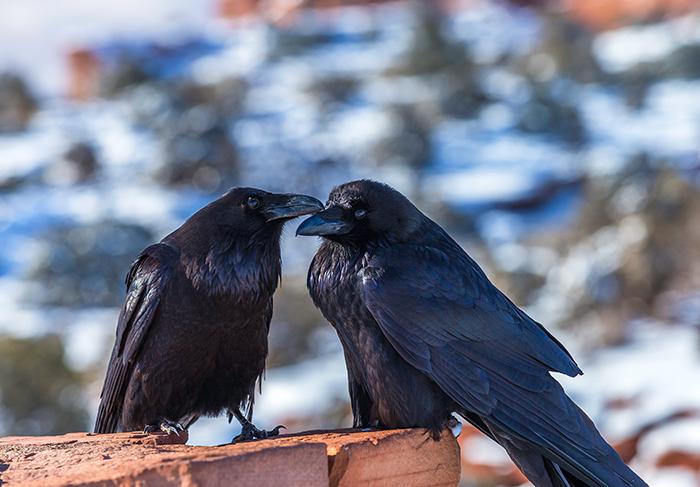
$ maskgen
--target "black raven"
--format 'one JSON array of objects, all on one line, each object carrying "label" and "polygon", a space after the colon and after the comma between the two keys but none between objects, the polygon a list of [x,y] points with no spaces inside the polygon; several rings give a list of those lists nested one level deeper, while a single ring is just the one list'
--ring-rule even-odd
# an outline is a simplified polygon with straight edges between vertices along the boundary
[{"label": "black raven", "polygon": [[102,433],[140,429],[179,433],[203,415],[217,415],[224,410],[239,420],[243,428],[239,439],[250,439],[277,434],[280,428],[267,432],[256,428],[251,424],[255,384],[263,373],[268,349],[267,338],[272,312],[272,301],[281,273],[280,236],[285,221],[297,216],[312,213],[323,208],[321,202],[309,196],[289,194],[274,194],[251,188],[235,188],[194,214],[180,227],[160,242],[145,249],[134,262],[126,278],[127,296],[118,319],[115,343],[107,370],[95,426],[95,433]]},{"label": "black raven", "polygon": [[344,348],[355,427],[427,427],[435,438],[456,411],[503,447],[528,478],[537,486],[585,486],[607,487],[647,485],[626,466],[600,435],[591,420],[572,402],[549,372],[556,371],[573,377],[582,373],[570,354],[547,330],[524,313],[491,283],[482,270],[442,228],[423,214],[402,194],[383,184],[363,179],[338,186],[331,192],[325,210],[303,221],[296,234],[325,237],[310,266],[307,283],[313,300],[337,332]]}]

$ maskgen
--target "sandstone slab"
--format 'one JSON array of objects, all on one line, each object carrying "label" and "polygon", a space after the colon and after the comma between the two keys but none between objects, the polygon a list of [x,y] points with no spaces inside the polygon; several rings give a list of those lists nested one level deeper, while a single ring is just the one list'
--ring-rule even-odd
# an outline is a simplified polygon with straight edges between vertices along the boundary
[{"label": "sandstone slab", "polygon": [[0,437],[0,483],[5,487],[25,486],[30,487],[120,487],[125,486],[160,487],[287,486],[396,486],[407,487],[435,485],[457,486],[460,474],[459,447],[448,431],[438,443],[430,439],[423,430],[312,432],[247,443],[209,447],[185,445],[186,436],[167,436],[163,434],[122,433],[103,435],[76,433],[52,437]]}]

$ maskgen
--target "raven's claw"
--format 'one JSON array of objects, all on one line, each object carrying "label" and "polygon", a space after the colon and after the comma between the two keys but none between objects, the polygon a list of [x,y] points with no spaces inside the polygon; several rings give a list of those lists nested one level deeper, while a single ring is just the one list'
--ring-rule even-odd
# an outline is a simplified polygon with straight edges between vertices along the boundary
[{"label": "raven's claw", "polygon": [[174,434],[177,436],[179,436],[181,432],[185,431],[185,428],[178,422],[171,421],[167,419],[163,419],[156,424],[150,424],[145,426],[143,432],[147,434],[154,432],[159,430],[169,435]]},{"label": "raven's claw", "polygon": [[232,439],[231,443],[234,444],[239,442],[256,440],[257,439],[265,439],[279,435],[280,429],[286,429],[285,425],[279,425],[268,431],[259,429],[249,422],[243,424],[241,433]]}]

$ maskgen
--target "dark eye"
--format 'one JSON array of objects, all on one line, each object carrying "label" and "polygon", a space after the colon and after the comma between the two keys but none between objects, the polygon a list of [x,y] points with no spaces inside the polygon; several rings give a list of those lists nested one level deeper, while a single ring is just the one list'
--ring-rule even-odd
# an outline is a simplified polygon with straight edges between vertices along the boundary
[{"label": "dark eye", "polygon": [[367,214],[367,211],[364,209],[358,209],[354,211],[354,216],[356,220],[361,220],[365,218]]},{"label": "dark eye", "polygon": [[250,196],[247,201],[247,205],[251,210],[255,210],[258,209],[261,205],[261,201],[258,197],[254,196]]}]

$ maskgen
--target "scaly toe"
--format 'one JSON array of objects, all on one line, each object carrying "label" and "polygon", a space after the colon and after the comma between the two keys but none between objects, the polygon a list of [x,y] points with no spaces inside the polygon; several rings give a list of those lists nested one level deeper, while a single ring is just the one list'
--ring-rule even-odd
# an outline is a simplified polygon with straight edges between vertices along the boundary
[{"label": "scaly toe", "polygon": [[178,436],[179,436],[179,431],[174,426],[162,424],[160,428],[161,430],[162,431],[169,435],[174,434]]},{"label": "scaly toe", "polygon": [[271,430],[266,432],[267,433],[267,437],[272,437],[277,436],[280,434],[280,430],[283,429],[287,430],[286,426],[282,425],[278,425]]},{"label": "scaly toe", "polygon": [[159,428],[160,430],[169,435],[174,434],[177,436],[180,436],[180,433],[185,430],[180,423],[167,420],[160,421]]},{"label": "scaly toe", "polygon": [[255,438],[252,434],[248,433],[241,433],[233,438],[231,441],[231,444],[236,444],[241,442],[245,442],[254,440]]},{"label": "scaly toe", "polygon": [[250,441],[255,439],[255,429],[249,426],[243,426],[240,434],[236,436],[232,439],[231,444],[235,444],[241,442]]}]

